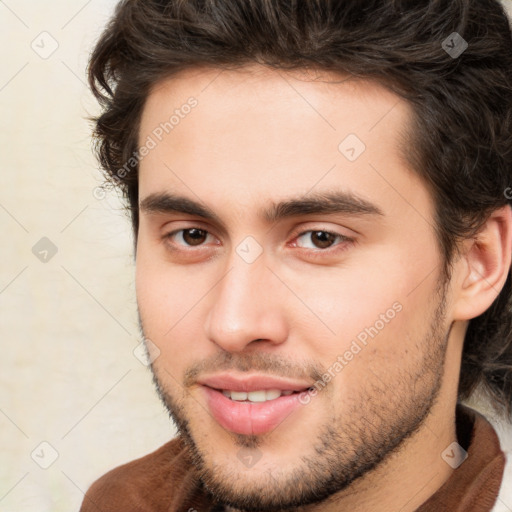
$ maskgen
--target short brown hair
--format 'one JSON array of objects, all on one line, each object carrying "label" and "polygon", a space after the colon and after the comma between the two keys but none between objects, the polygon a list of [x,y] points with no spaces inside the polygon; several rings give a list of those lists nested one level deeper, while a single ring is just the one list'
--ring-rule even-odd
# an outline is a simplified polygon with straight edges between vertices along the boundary
[{"label": "short brown hair", "polygon": [[[89,84],[103,108],[102,114],[94,120],[97,155],[110,180],[120,187],[128,201],[136,238],[138,226],[138,163],[136,158],[139,124],[145,101],[152,85],[185,69],[202,66],[234,70],[250,63],[259,63],[278,69],[317,68],[374,80],[408,101],[414,111],[413,128],[410,132],[407,157],[413,169],[428,186],[436,205],[436,232],[448,271],[459,240],[475,235],[493,210],[510,203],[512,159],[512,35],[507,17],[498,0],[123,0],[118,4],[114,15],[93,51],[89,68]],[[491,307],[480,316],[470,321],[464,344],[459,387],[459,401],[468,398],[480,383],[498,412],[505,410],[512,418],[512,287],[510,273],[505,286]]]}]

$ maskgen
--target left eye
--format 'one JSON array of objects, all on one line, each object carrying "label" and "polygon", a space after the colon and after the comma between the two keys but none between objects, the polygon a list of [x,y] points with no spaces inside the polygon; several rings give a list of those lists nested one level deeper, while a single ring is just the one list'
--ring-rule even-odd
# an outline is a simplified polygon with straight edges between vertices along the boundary
[{"label": "left eye", "polygon": [[178,241],[179,245],[198,246],[204,243],[210,235],[206,230],[195,228],[191,228],[187,229],[182,229],[169,234],[167,237]]},{"label": "left eye", "polygon": [[334,245],[336,241],[342,242],[348,239],[342,235],[325,231],[308,231],[299,235],[297,238],[298,241],[302,239],[306,241],[306,243],[298,243],[297,245],[300,247],[314,249],[326,249]]}]

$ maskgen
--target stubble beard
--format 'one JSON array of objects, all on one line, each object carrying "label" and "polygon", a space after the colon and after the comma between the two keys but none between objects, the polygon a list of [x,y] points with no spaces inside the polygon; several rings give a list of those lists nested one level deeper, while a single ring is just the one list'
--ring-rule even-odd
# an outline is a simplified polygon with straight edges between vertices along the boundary
[{"label": "stubble beard", "polygon": [[[322,426],[311,440],[309,453],[297,454],[296,468],[287,472],[264,472],[257,479],[247,480],[237,468],[238,459],[230,468],[214,463],[215,453],[213,447],[202,446],[197,440],[205,436],[192,432],[185,406],[168,391],[159,375],[155,365],[151,365],[154,383],[158,394],[189,450],[191,460],[203,485],[216,501],[237,510],[251,512],[290,512],[302,506],[317,504],[346,489],[357,479],[371,471],[401,448],[404,442],[420,429],[435,404],[441,388],[446,350],[449,333],[444,330],[445,310],[445,291],[442,287],[438,305],[431,321],[429,332],[418,346],[423,348],[423,358],[418,368],[407,368],[387,379],[368,372],[365,386],[361,388],[357,398],[349,408]],[[264,453],[267,436],[231,434],[234,446],[260,449]],[[321,391],[314,400],[322,399]]]}]

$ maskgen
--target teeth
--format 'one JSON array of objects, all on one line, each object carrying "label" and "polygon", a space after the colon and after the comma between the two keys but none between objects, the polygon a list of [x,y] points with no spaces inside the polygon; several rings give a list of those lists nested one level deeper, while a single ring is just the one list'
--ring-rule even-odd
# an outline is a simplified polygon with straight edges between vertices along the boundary
[{"label": "teeth", "polygon": [[282,391],[278,390],[268,390],[265,392],[265,400],[272,400],[276,399],[280,397],[282,393]]},{"label": "teeth", "polygon": [[235,401],[245,401],[247,400],[251,402],[263,402],[278,399],[281,395],[288,396],[294,392],[292,390],[280,391],[282,390],[273,389],[271,390],[260,390],[248,392],[236,391],[222,390],[222,394],[227,397]]},{"label": "teeth", "polygon": [[231,391],[231,399],[233,400],[240,401],[247,400],[248,396],[248,393],[243,391],[239,392],[235,391]]}]

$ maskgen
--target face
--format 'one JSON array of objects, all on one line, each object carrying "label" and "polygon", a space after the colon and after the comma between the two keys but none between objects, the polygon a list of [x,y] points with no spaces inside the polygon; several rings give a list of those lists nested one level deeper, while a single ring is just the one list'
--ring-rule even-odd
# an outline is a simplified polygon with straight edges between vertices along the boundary
[{"label": "face", "polygon": [[226,503],[248,510],[273,510],[319,502],[385,462],[422,425],[439,393],[449,326],[441,283],[441,259],[433,228],[434,207],[427,189],[411,170],[399,151],[411,112],[406,104],[378,85],[324,74],[318,79],[303,72],[285,73],[254,66],[236,71],[196,69],[159,83],[149,95],[142,117],[139,143],[150,147],[140,164],[140,223],[137,252],[137,297],[143,333],[151,342],[152,369],[159,394],[187,443],[206,487]]}]

